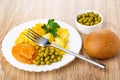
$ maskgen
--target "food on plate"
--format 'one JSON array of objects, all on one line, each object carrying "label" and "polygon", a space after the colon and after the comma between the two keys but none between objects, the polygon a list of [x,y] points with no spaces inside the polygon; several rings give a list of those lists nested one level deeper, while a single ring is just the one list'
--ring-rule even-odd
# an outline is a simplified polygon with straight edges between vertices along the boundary
[{"label": "food on plate", "polygon": [[[18,61],[29,64],[42,65],[49,65],[55,62],[56,62],[60,61],[65,53],[65,52],[62,51],[56,48],[50,46],[42,47],[38,45],[33,42],[28,38],[24,35],[27,31],[27,29],[24,30],[24,31],[20,33],[20,34],[16,40],[15,42],[15,46],[13,47],[12,52],[13,55]],[[49,19],[47,24],[41,23],[39,23],[32,27],[31,29],[40,35],[48,39],[49,39],[49,41],[60,46],[64,48],[69,49],[67,42],[68,43],[69,34],[68,29],[62,28],[53,20],[55,19]],[[29,50],[29,46],[30,48],[32,50]],[[29,53],[31,52],[31,54],[27,54]],[[28,48],[26,47],[27,45],[28,47]],[[21,54],[22,56],[22,57],[20,56]],[[24,47],[25,45],[25,49]],[[20,51],[17,51],[18,50]]]},{"label": "food on plate", "polygon": [[[28,43],[34,46],[37,44],[34,43],[23,34],[27,32],[27,29],[24,30],[24,31],[20,33],[19,37],[16,39],[15,43],[17,44],[24,43]],[[42,28],[42,26],[45,24],[41,23],[40,24],[36,24],[36,25],[32,27],[32,30],[36,32],[37,33],[42,36],[46,34],[46,33]]]},{"label": "food on plate", "polygon": [[45,33],[50,33],[55,37],[57,37],[57,32],[58,30],[56,29],[60,28],[59,24],[58,24],[53,20],[55,19],[52,19],[48,21],[48,23],[43,25],[42,28],[47,32]]},{"label": "food on plate", "polygon": [[95,25],[101,22],[101,18],[99,14],[92,12],[86,12],[88,13],[84,13],[77,16],[77,20],[80,24],[84,25],[89,26]]},{"label": "food on plate", "polygon": [[116,34],[113,32],[107,29],[98,29],[100,30],[96,30],[92,32],[88,35],[87,36],[84,41],[84,47],[88,55],[93,58],[101,59],[105,59],[110,58],[116,55],[120,50],[120,41]]},{"label": "food on plate", "polygon": [[35,46],[33,46],[29,44],[25,43],[20,43],[22,44],[16,44],[12,49],[13,56],[19,61],[22,62],[26,63],[31,64],[33,60],[34,60],[37,55],[37,54]]},{"label": "food on plate", "polygon": [[36,58],[34,59],[33,63],[37,65],[43,65],[47,64],[48,65],[55,62],[60,61],[62,58],[63,54],[60,53],[62,52],[57,51],[54,47],[50,47],[46,46],[47,47],[42,47],[38,46],[37,48],[38,50],[38,54]]}]

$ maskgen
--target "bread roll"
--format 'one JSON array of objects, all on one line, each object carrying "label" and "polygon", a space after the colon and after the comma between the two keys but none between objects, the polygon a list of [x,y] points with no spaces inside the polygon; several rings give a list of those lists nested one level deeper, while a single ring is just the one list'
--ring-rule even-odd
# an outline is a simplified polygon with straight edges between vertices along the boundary
[{"label": "bread roll", "polygon": [[100,59],[105,59],[110,58],[114,56],[118,53],[119,53],[120,49],[120,40],[119,39],[115,33],[107,29],[98,29],[100,30],[96,30],[87,35],[87,36],[84,41],[84,47],[86,52],[90,57]]}]

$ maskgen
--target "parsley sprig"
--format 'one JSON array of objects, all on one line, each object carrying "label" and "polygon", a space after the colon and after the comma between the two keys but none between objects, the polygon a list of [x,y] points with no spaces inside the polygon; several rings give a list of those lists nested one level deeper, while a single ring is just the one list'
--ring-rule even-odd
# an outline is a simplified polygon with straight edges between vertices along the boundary
[{"label": "parsley sprig", "polygon": [[57,37],[57,28],[60,28],[59,24],[56,23],[54,19],[49,19],[47,24],[45,24],[41,27],[47,32],[45,33],[50,33],[55,37]]}]

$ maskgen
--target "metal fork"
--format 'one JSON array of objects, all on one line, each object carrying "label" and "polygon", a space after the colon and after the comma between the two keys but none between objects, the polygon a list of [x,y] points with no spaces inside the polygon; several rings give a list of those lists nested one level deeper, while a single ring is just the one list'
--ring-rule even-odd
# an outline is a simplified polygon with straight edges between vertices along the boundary
[{"label": "metal fork", "polygon": [[105,67],[105,65],[94,61],[83,56],[79,54],[73,52],[69,50],[63,48],[55,44],[51,43],[50,43],[48,39],[41,36],[35,32],[31,29],[29,28],[25,34],[25,36],[29,38],[31,40],[37,44],[41,46],[52,46],[61,50],[72,55],[77,57],[78,58],[90,63],[104,69]]}]

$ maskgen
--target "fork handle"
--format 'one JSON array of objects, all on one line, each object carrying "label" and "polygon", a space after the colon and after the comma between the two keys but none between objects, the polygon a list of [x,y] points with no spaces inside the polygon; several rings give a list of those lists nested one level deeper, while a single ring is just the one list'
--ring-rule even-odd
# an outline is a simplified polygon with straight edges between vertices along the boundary
[{"label": "fork handle", "polygon": [[78,58],[90,63],[94,65],[104,69],[105,67],[105,65],[94,61],[83,56],[79,54],[77,54],[69,50],[68,50],[56,45],[56,44],[51,43],[50,45],[63,51],[77,57]]}]

